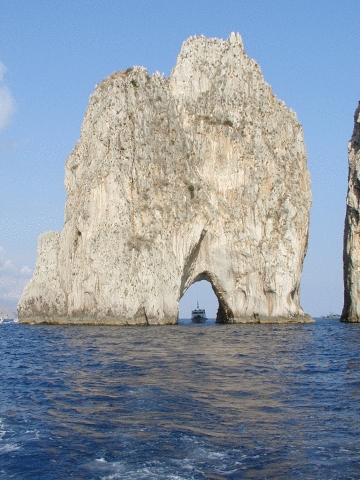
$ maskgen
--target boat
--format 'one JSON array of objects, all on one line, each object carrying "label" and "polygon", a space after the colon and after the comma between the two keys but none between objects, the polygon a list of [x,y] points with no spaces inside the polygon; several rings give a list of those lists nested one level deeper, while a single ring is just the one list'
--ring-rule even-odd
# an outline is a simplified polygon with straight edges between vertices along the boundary
[{"label": "boat", "polygon": [[197,301],[197,308],[191,311],[191,319],[192,321],[197,323],[204,322],[207,320],[206,314],[204,309],[200,309],[199,307],[199,303]]},{"label": "boat", "polygon": [[339,314],[335,314],[331,312],[328,315],[323,317],[323,319],[328,320],[339,320],[341,316]]}]

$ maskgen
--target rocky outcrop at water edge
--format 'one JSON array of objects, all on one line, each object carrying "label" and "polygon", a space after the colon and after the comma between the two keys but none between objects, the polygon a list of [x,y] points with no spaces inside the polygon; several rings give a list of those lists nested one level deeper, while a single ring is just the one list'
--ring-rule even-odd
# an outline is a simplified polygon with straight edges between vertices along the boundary
[{"label": "rocky outcrop at water edge", "polygon": [[360,207],[359,203],[360,195],[360,101],[354,115],[354,127],[352,136],[348,146],[349,169],[348,180],[347,204],[345,221],[344,238],[343,264],[344,268],[344,304],[341,321],[357,323],[360,322],[360,220]]}]

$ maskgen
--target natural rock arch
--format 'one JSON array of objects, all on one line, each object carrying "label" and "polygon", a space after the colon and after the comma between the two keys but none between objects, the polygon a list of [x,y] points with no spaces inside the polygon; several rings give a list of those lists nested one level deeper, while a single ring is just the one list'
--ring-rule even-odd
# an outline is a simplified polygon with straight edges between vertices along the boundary
[{"label": "natural rock arch", "polygon": [[246,56],[240,36],[232,33],[228,40],[191,38],[184,43],[169,80],[157,73],[150,77],[143,67],[136,67],[112,75],[99,84],[91,96],[78,143],[66,162],[65,183],[67,194],[64,228],[61,233],[49,232],[40,237],[36,270],[20,301],[18,310],[20,322],[88,323],[95,324],[171,324],[177,322],[179,300],[186,288],[199,278],[209,278],[220,304],[218,320],[230,322],[305,322],[311,320],[300,307],[299,290],[303,261],[307,247],[311,194],[302,129],[294,113],[275,97],[255,61]]},{"label": "natural rock arch", "polygon": [[226,301],[223,294],[221,289],[214,280],[214,275],[206,271],[205,271],[195,276],[191,283],[185,290],[180,292],[180,300],[186,292],[191,286],[197,282],[204,280],[210,283],[211,287],[218,301],[218,308],[216,316],[216,323],[233,323],[234,315]]}]

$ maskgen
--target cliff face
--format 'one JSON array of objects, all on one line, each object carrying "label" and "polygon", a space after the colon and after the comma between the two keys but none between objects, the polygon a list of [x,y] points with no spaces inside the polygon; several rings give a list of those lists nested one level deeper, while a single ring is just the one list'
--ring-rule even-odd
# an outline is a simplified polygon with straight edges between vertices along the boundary
[{"label": "cliff face", "polygon": [[359,203],[360,195],[360,101],[354,116],[354,127],[353,134],[348,146],[349,164],[347,206],[345,222],[343,258],[344,266],[344,305],[341,320],[347,322],[360,322],[360,222],[360,207]]},{"label": "cliff face", "polygon": [[218,322],[311,321],[299,305],[299,289],[303,260],[306,253],[311,196],[302,129],[294,113],[275,97],[255,61],[246,56],[240,36],[232,34],[227,41],[217,39],[191,38],[184,42],[175,67],[168,80],[157,73],[150,77],[144,68],[138,67],[112,75],[99,84],[91,97],[82,127],[81,138],[67,160],[65,183],[67,194],[64,229],[61,233],[49,232],[40,237],[36,270],[19,303],[19,319],[23,322],[126,324],[169,324],[177,322],[179,300],[191,284],[202,279],[209,280],[219,300]]}]

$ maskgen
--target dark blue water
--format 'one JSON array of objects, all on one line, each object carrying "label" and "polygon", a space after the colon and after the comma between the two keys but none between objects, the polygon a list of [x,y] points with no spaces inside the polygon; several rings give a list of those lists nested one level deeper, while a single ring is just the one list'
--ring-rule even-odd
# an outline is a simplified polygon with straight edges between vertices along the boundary
[{"label": "dark blue water", "polygon": [[9,479],[239,479],[243,478],[328,479],[360,479],[360,326],[320,320],[310,325],[189,325],[161,327],[97,327],[0,325],[0,478]]}]

